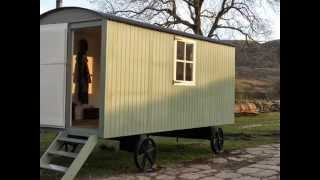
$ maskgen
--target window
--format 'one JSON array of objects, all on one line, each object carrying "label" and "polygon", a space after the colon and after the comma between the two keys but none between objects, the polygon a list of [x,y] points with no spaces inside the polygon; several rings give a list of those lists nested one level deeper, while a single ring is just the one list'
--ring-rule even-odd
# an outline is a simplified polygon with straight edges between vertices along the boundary
[{"label": "window", "polygon": [[175,55],[174,64],[175,68],[174,79],[174,84],[179,85],[194,85],[195,83],[195,65],[196,61],[195,54],[195,42],[193,41],[182,39],[177,39],[175,42]]}]

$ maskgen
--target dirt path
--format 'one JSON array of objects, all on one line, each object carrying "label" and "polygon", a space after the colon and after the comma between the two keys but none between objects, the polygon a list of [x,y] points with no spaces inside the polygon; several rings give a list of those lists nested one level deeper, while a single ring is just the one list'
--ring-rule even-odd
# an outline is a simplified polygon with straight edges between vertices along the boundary
[{"label": "dirt path", "polygon": [[[150,173],[130,174],[126,174],[105,178],[90,178],[88,179],[101,180],[220,180],[224,179],[239,180],[276,180],[280,179],[280,144],[274,144],[270,145],[264,145],[253,148],[249,148],[242,150],[233,151],[225,157],[213,158],[197,162],[178,164],[172,167],[163,168],[156,172]],[[79,178],[79,180],[84,180],[84,178]]]}]

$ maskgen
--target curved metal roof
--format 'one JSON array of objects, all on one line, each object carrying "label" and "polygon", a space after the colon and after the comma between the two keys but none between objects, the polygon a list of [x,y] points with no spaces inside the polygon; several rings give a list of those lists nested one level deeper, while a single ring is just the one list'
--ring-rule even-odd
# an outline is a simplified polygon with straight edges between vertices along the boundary
[{"label": "curved metal roof", "polygon": [[100,17],[102,18],[100,19],[105,19],[109,20],[123,23],[131,25],[145,28],[168,33],[177,35],[191,38],[210,42],[214,43],[228,46],[235,47],[234,45],[220,41],[209,38],[199,35],[187,33],[180,31],[165,28],[150,24],[138,21],[125,18],[117,16],[110,14],[100,12],[84,8],[78,7],[61,7],[63,8],[59,8],[48,11],[40,15],[40,19],[41,19],[50,14],[53,14],[60,11],[65,10],[72,10],[74,9],[86,11],[87,13],[91,13]]}]

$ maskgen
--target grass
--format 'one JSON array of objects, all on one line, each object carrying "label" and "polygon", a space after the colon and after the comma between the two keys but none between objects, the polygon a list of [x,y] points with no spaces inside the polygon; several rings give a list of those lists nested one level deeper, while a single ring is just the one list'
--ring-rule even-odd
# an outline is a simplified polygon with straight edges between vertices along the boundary
[{"label": "grass", "polygon": [[[249,147],[254,147],[258,145],[274,143],[280,143],[280,113],[267,113],[254,116],[250,116],[236,117],[235,124],[223,126],[225,134],[225,154],[232,150],[241,149]],[[195,160],[205,158],[212,157],[212,151],[211,153],[209,142],[205,140],[183,139],[179,139],[178,145],[175,138],[153,137],[157,144],[158,148],[158,153],[157,164],[161,166],[169,166],[176,163]],[[114,175],[122,173],[128,173],[137,172],[137,171],[133,162],[133,155],[130,153],[122,151],[115,152],[111,150],[99,148],[99,144],[103,143],[101,139],[98,145],[85,164],[79,173],[78,177],[96,176],[95,177]],[[40,155],[43,153],[55,136],[55,133],[46,133],[41,136],[40,141]],[[54,175],[46,171],[45,175],[53,176]]]}]

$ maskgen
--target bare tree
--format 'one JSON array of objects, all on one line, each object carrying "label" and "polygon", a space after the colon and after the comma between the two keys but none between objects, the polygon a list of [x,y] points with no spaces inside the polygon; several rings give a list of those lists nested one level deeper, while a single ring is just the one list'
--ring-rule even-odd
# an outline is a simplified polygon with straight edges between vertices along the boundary
[{"label": "bare tree", "polygon": [[62,0],[56,0],[56,8],[58,8],[62,7]]},{"label": "bare tree", "polygon": [[255,41],[261,36],[265,37],[271,34],[271,29],[266,18],[262,18],[257,11],[265,6],[278,7],[280,0],[90,0],[94,2],[99,2],[104,11],[118,15],[152,23],[162,27],[177,29],[211,38],[220,39],[223,34],[242,35],[247,40]]}]

